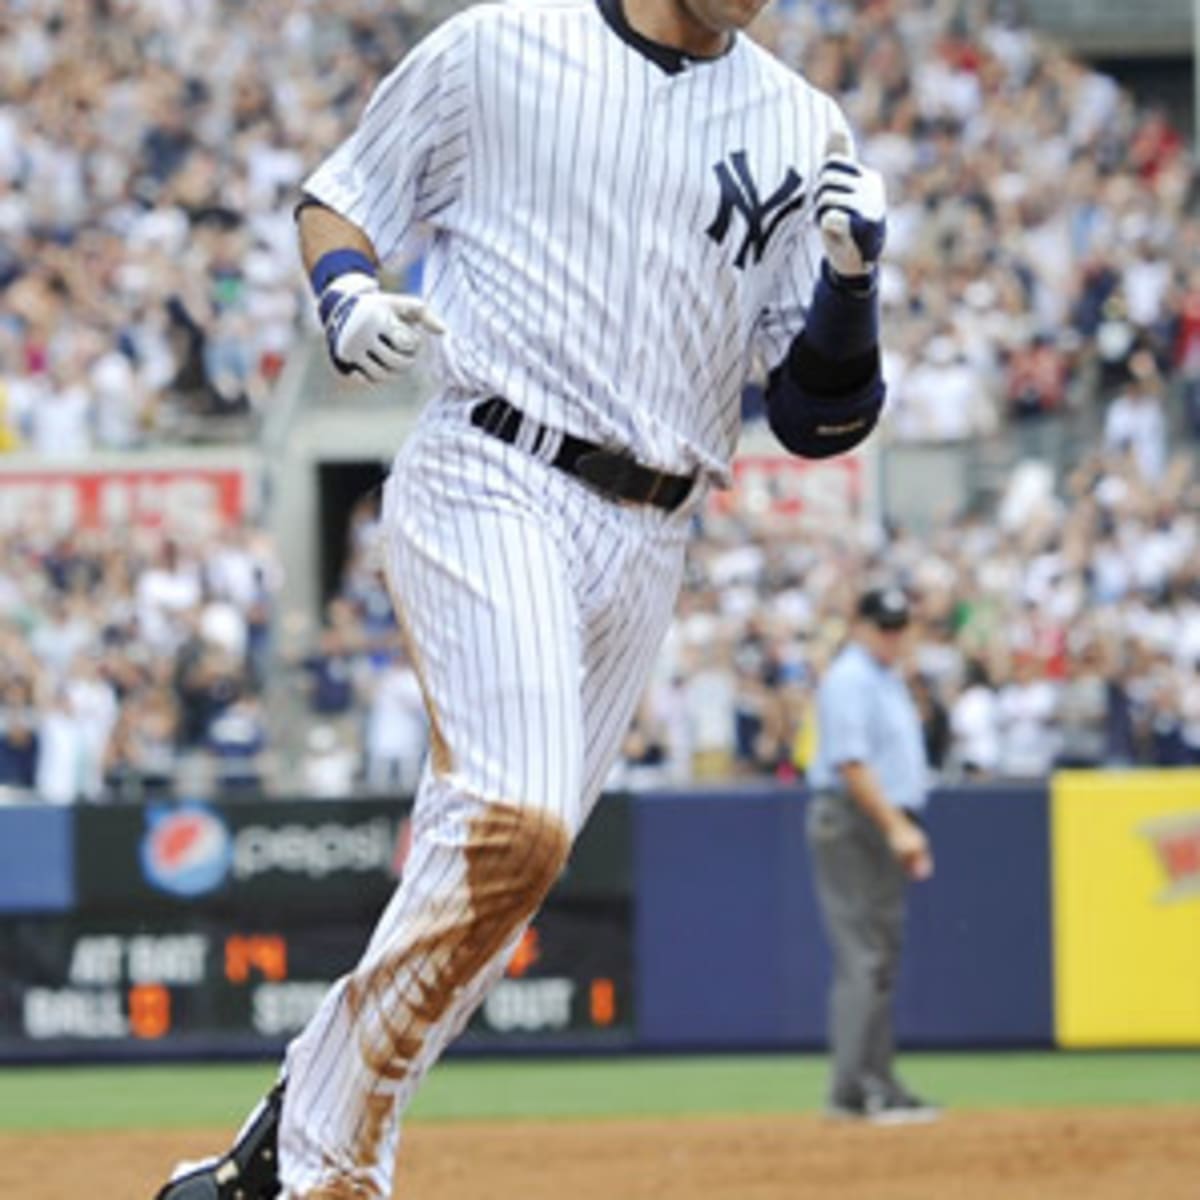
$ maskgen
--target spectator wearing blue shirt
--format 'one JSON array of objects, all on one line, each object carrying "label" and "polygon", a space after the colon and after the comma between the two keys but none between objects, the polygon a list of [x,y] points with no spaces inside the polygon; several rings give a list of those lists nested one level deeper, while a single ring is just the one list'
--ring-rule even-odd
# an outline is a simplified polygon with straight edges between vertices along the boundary
[{"label": "spectator wearing blue shirt", "polygon": [[892,1003],[900,953],[907,881],[927,879],[933,872],[933,856],[918,815],[926,803],[928,769],[920,716],[898,667],[910,616],[906,595],[898,587],[875,588],[862,595],[851,637],[824,674],[817,691],[817,752],[809,776],[812,788],[807,831],[818,899],[835,964],[828,1014],[832,1067],[827,1106],[829,1116],[891,1124],[933,1119],[938,1111],[899,1082],[893,1067]]}]

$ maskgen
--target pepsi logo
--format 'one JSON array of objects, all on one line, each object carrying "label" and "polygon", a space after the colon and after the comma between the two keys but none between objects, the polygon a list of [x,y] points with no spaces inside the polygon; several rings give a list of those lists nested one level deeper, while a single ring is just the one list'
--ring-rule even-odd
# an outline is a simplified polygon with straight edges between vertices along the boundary
[{"label": "pepsi logo", "polygon": [[144,876],[151,886],[174,895],[192,897],[215,890],[226,878],[232,858],[232,843],[228,827],[213,810],[200,803],[190,803],[170,809],[148,809],[147,826],[140,847],[140,855]]}]

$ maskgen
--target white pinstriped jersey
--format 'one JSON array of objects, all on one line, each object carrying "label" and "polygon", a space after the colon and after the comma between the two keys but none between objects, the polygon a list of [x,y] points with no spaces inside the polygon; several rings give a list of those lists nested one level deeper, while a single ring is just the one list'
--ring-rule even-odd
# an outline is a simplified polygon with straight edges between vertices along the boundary
[{"label": "white pinstriped jersey", "polygon": [[357,129],[305,183],[306,192],[364,229],[384,263],[403,261],[429,236],[424,291],[451,333],[435,342],[444,387],[438,403],[454,405],[497,393],[553,428],[626,449],[649,466],[725,479],[739,432],[740,395],[756,352],[773,367],[802,327],[821,253],[811,215],[811,193],[830,128],[847,128],[836,105],[744,35],[723,55],[671,74],[621,38],[594,0],[552,0],[548,3],[482,4],[456,15],[426,39],[379,85]]}]

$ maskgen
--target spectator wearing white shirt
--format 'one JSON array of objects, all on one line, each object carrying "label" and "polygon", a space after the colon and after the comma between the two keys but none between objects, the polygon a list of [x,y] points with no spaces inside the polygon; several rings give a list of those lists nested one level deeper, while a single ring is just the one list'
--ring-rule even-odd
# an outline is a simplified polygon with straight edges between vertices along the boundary
[{"label": "spectator wearing white shirt", "polygon": [[999,716],[997,698],[985,666],[978,658],[971,658],[966,665],[963,689],[953,701],[950,710],[950,725],[955,747],[956,766],[968,777],[984,777],[996,774],[1000,761]]},{"label": "spectator wearing white shirt", "polygon": [[31,449],[40,456],[49,459],[81,458],[91,449],[92,399],[85,379],[77,374],[61,374],[53,378],[30,411]]},{"label": "spectator wearing white shirt", "polygon": [[82,654],[73,661],[65,686],[65,695],[79,734],[79,798],[94,801],[101,798],[104,786],[104,771],[110,739],[117,721],[119,709],[117,697],[112,685],[103,677],[96,658],[88,654]]},{"label": "spectator wearing white shirt", "polygon": [[892,402],[889,425],[894,437],[904,441],[959,442],[991,428],[994,418],[987,377],[973,365],[967,362],[954,336],[947,331],[929,339],[921,355],[905,374]]},{"label": "spectator wearing white shirt", "polygon": [[77,802],[82,796],[88,750],[84,728],[73,709],[66,686],[59,686],[54,691],[51,699],[42,712],[37,731],[38,747],[35,780],[35,790],[40,800],[49,804],[68,805]]},{"label": "spectator wearing white shirt", "polygon": [[379,668],[366,686],[369,698],[365,730],[366,784],[373,791],[412,794],[416,788],[428,741],[428,723],[419,681],[416,672],[402,651],[396,651],[385,665]]},{"label": "spectator wearing white shirt", "polygon": [[29,648],[57,682],[65,677],[70,665],[93,640],[97,631],[79,598],[72,598],[54,589],[44,594],[40,601],[40,619],[29,635]]},{"label": "spectator wearing white shirt", "polygon": [[184,557],[174,538],[166,537],[160,543],[154,564],[143,573],[137,583],[136,596],[139,625],[146,640],[159,650],[173,649],[180,637],[179,623],[184,614],[196,610],[201,603],[203,594],[200,573],[196,565]]},{"label": "spectator wearing white shirt", "polygon": [[1131,356],[1129,364],[1130,379],[1125,389],[1112,401],[1105,419],[1104,444],[1110,451],[1131,454],[1143,481],[1156,484],[1164,475],[1167,458],[1167,427],[1162,398],[1162,381],[1151,353],[1140,349]]},{"label": "spectator wearing white shirt", "polygon": [[1012,679],[999,690],[997,705],[1000,739],[999,772],[1002,776],[1017,778],[1039,778],[1049,773],[1058,751],[1059,737],[1054,725],[1057,703],[1056,686],[1040,674],[1037,660],[1029,653],[1018,653],[1014,659]]},{"label": "spectator wearing white shirt", "polygon": [[358,749],[347,741],[333,725],[320,724],[309,729],[301,770],[301,785],[306,795],[315,799],[339,799],[351,796],[354,792],[358,761]]}]

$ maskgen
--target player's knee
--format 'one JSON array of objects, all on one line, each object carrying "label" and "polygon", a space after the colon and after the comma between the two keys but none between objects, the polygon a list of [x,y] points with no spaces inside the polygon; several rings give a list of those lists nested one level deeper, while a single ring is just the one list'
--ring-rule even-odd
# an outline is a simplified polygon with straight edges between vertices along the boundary
[{"label": "player's knee", "polygon": [[538,808],[492,803],[471,821],[466,848],[467,878],[472,908],[478,916],[486,921],[514,927],[532,915],[563,869],[571,847],[571,832],[557,815]]}]

